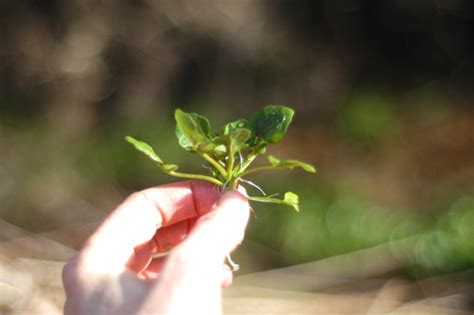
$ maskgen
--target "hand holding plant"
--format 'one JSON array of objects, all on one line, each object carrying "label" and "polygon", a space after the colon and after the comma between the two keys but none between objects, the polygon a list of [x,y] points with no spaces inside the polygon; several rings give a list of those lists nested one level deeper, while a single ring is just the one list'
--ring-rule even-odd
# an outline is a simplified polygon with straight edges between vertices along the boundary
[{"label": "hand holding plant", "polygon": [[[202,181],[184,181],[151,188],[133,194],[115,209],[85,244],[81,251],[66,264],[63,271],[63,281],[67,299],[63,310],[66,315],[86,314],[91,315],[108,314],[121,315],[144,314],[221,314],[221,288],[230,285],[233,273],[222,265],[225,256],[242,241],[249,216],[249,206],[245,196],[233,190],[220,194],[216,186]],[[153,255],[164,250],[169,246],[175,246],[166,259],[153,260]]]}]

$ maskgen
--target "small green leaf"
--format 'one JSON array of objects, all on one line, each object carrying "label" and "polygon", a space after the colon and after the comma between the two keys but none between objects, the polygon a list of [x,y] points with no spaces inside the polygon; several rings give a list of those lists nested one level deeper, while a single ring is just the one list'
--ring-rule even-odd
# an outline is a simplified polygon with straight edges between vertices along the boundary
[{"label": "small green leaf", "polygon": [[207,141],[207,142],[202,143],[197,146],[197,151],[204,153],[212,154],[215,149],[216,145],[212,142],[211,141]]},{"label": "small green leaf", "polygon": [[287,205],[293,207],[298,213],[299,211],[299,196],[292,192],[286,192],[284,196],[284,199],[280,199],[271,197],[263,196],[264,197],[258,196],[260,197],[254,196],[248,196],[248,199],[252,201],[263,202],[282,204]]},{"label": "small green leaf", "polygon": [[307,172],[314,173],[316,172],[316,169],[311,165],[307,163],[301,161],[295,160],[281,160],[269,154],[268,159],[268,160],[272,166],[279,167],[285,167],[291,169],[295,169],[293,168],[299,167],[303,169]]},{"label": "small green leaf", "polygon": [[161,167],[164,171],[168,172],[172,171],[176,171],[178,168],[178,166],[174,164],[162,164]]},{"label": "small green leaf", "polygon": [[247,147],[248,146],[247,141],[251,136],[251,130],[244,128],[238,128],[230,131],[229,134],[233,152],[237,152]]},{"label": "small green leaf", "polygon": [[286,133],[294,115],[294,110],[285,106],[275,105],[268,105],[263,108],[252,115],[248,122],[248,126],[252,131],[252,135],[254,138],[254,144],[258,143],[258,139],[261,139],[268,143],[276,143],[280,141]]},{"label": "small green leaf", "polygon": [[180,109],[176,109],[175,113],[176,125],[176,135],[178,139],[180,146],[186,150],[191,151],[195,151],[200,144],[208,142],[210,139],[209,133],[210,131],[210,124],[207,118],[204,117],[195,113],[186,113]]},{"label": "small green leaf", "polygon": [[298,212],[299,212],[299,196],[294,193],[290,191],[285,193],[283,201],[284,203],[292,207]]},{"label": "small green leaf", "polygon": [[227,148],[224,144],[220,144],[216,146],[215,145],[214,151],[214,155],[220,157],[225,157],[227,153]]},{"label": "small green leaf", "polygon": [[269,155],[267,158],[271,165],[274,166],[280,166],[281,162],[281,160],[277,158],[272,155]]},{"label": "small green leaf", "polygon": [[263,143],[261,143],[257,146],[255,148],[255,153],[262,155],[266,153],[266,144],[262,142]]},{"label": "small green leaf", "polygon": [[251,130],[250,130],[246,128],[238,128],[231,130],[229,133],[229,135],[234,142],[237,143],[244,143],[250,138],[251,134]]},{"label": "small green leaf", "polygon": [[222,134],[226,135],[235,130],[235,129],[244,128],[248,128],[248,121],[245,119],[239,119],[237,120],[226,124],[223,129]]},{"label": "small green leaf", "polygon": [[237,128],[231,130],[226,134],[219,136],[214,141],[219,144],[223,144],[227,146],[230,145],[232,148],[232,152],[236,153],[237,152],[248,146],[247,141],[251,135],[251,130],[244,128]]},{"label": "small green leaf", "polygon": [[133,145],[136,149],[140,151],[146,155],[151,159],[159,163],[159,164],[163,164],[163,162],[161,158],[156,154],[151,146],[144,142],[138,140],[130,136],[125,137],[125,140]]}]

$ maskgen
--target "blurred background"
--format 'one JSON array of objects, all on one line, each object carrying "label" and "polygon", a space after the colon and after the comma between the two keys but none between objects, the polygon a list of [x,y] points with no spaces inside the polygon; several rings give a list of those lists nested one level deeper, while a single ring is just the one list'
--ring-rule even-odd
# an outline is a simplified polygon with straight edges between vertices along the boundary
[{"label": "blurred background", "polygon": [[474,3],[469,0],[376,1],[368,0],[316,1],[312,0],[237,0],[165,1],[143,0],[113,1],[3,0],[0,6],[0,218],[4,223],[34,234],[70,229],[100,221],[130,192],[172,181],[122,139],[129,134],[152,144],[165,161],[179,164],[183,170],[205,172],[201,160],[180,150],[174,135],[174,108],[205,114],[217,130],[228,120],[245,117],[266,104],[279,104],[293,107],[297,113],[285,139],[269,152],[283,158],[296,158],[317,165],[318,174],[284,171],[253,178],[267,193],[291,191],[299,193],[302,205],[299,215],[284,207],[253,204],[255,211],[246,237],[247,254],[240,254],[244,272],[287,266],[385,245],[400,264],[399,274],[416,278],[472,269],[474,265],[474,97]]}]

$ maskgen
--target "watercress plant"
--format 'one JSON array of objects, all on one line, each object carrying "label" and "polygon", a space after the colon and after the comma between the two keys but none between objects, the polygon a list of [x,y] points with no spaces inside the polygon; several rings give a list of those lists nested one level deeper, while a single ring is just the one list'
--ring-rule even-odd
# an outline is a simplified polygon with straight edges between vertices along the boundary
[{"label": "watercress plant", "polygon": [[[149,157],[164,172],[169,175],[182,178],[193,179],[208,181],[221,187],[222,190],[231,189],[236,189],[239,184],[248,184],[260,188],[245,178],[251,174],[268,170],[300,168],[313,174],[316,170],[312,165],[296,160],[281,160],[271,155],[267,157],[269,164],[252,168],[249,167],[257,157],[265,154],[267,145],[277,143],[283,138],[294,116],[294,110],[288,107],[276,105],[267,105],[253,114],[249,119],[239,119],[228,123],[220,130],[216,132],[211,132],[211,127],[207,118],[195,113],[187,113],[178,108],[175,112],[176,126],[176,134],[180,146],[188,152],[197,153],[205,160],[210,171],[209,175],[186,173],[178,172],[178,165],[166,163],[157,155],[151,146],[130,136],[125,137],[127,141],[140,151]],[[292,192],[286,192],[282,199],[267,195],[260,189],[263,196],[249,196],[249,200],[289,205],[299,212],[299,196]]]},{"label": "watercress plant", "polygon": [[[176,134],[180,146],[188,152],[195,153],[202,157],[206,162],[206,167],[211,173],[206,175],[179,172],[177,165],[164,162],[155,152],[151,146],[128,135],[125,139],[152,160],[165,173],[175,177],[208,181],[220,187],[222,191],[229,189],[236,189],[239,184],[248,184],[255,187],[261,192],[263,196],[247,196],[250,201],[277,203],[290,206],[299,212],[299,196],[291,191],[286,192],[282,198],[278,198],[274,195],[268,195],[257,185],[245,178],[257,172],[272,170],[300,168],[313,174],[316,170],[312,165],[296,160],[281,160],[271,155],[267,156],[268,164],[251,168],[251,164],[259,156],[265,154],[267,145],[278,143],[286,133],[294,115],[294,110],[288,107],[276,105],[267,105],[253,114],[249,119],[239,119],[228,123],[220,130],[212,133],[210,124],[207,118],[195,113],[187,113],[178,108],[175,112],[176,126]],[[238,270],[238,266],[228,257],[228,261],[233,270]]]}]

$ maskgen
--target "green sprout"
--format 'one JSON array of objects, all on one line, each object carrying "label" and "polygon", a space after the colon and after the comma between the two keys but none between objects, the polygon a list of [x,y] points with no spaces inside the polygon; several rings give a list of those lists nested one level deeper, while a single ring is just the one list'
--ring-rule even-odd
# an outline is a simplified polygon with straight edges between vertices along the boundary
[{"label": "green sprout", "polygon": [[[266,202],[287,205],[299,212],[299,196],[291,191],[285,193],[282,199],[266,195],[260,187],[245,178],[257,172],[272,170],[300,168],[311,173],[317,172],[312,165],[296,160],[281,160],[271,155],[267,157],[269,165],[250,167],[257,157],[265,154],[267,145],[278,143],[285,135],[294,115],[294,110],[285,106],[273,105],[267,105],[253,114],[249,119],[239,119],[228,123],[219,131],[211,133],[211,127],[207,118],[195,113],[187,113],[178,108],[175,112],[176,126],[176,134],[180,146],[188,152],[196,153],[205,160],[210,173],[206,175],[178,172],[178,165],[166,163],[157,155],[152,147],[146,143],[129,136],[125,138],[132,145],[151,159],[166,174],[181,178],[208,181],[220,187],[222,191],[236,189],[241,184],[249,184],[259,189],[263,196],[248,196],[249,201]],[[231,265],[235,270],[238,266],[228,258]]]}]

